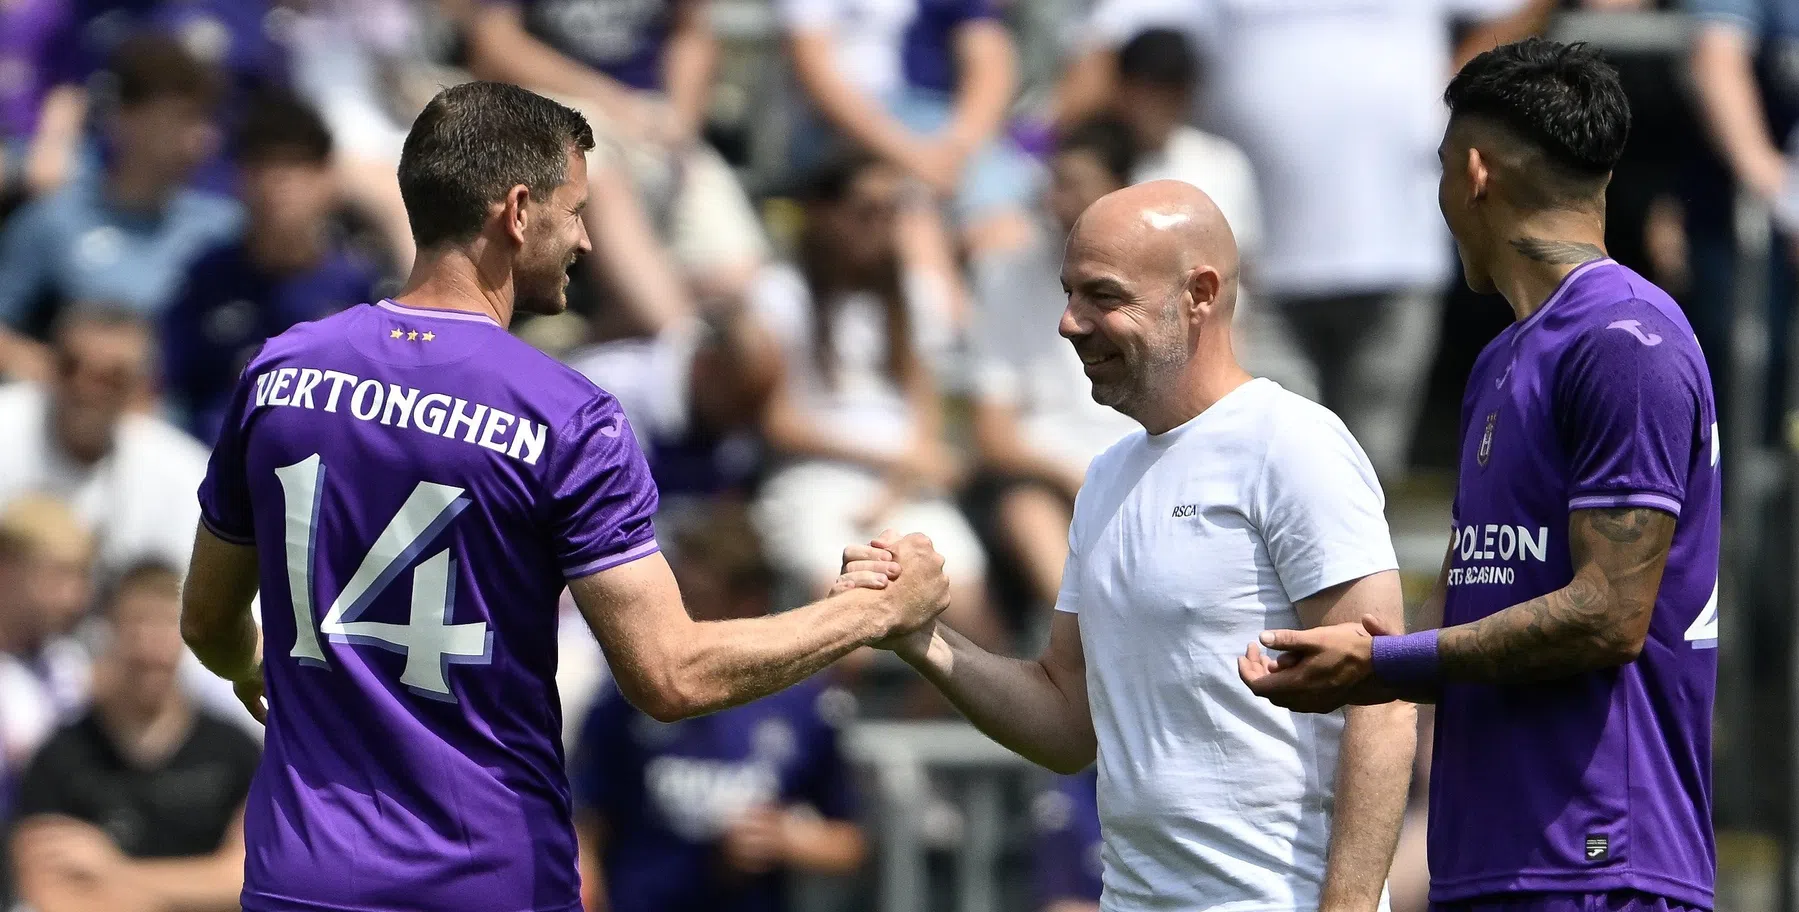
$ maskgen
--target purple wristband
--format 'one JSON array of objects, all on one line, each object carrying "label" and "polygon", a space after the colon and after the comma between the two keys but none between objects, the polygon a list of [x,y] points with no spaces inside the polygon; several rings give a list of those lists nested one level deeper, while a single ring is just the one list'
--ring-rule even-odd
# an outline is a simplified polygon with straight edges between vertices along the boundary
[{"label": "purple wristband", "polygon": [[1402,635],[1373,637],[1371,651],[1372,664],[1375,677],[1384,683],[1404,688],[1435,685],[1439,680],[1440,662],[1438,648],[1438,630],[1433,629]]}]

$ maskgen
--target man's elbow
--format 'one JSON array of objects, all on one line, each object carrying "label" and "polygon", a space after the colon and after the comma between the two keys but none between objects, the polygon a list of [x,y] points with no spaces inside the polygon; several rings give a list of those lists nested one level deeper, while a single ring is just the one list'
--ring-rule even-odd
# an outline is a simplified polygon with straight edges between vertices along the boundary
[{"label": "man's elbow", "polygon": [[1085,737],[1071,737],[1055,750],[1036,758],[1037,763],[1052,772],[1062,775],[1072,775],[1080,773],[1094,764],[1097,759],[1097,739],[1090,734]]},{"label": "man's elbow", "polygon": [[637,682],[631,686],[620,680],[621,689],[633,705],[656,721],[663,723],[673,723],[705,714],[717,708],[717,703],[699,684],[676,673],[655,675],[650,679]]}]

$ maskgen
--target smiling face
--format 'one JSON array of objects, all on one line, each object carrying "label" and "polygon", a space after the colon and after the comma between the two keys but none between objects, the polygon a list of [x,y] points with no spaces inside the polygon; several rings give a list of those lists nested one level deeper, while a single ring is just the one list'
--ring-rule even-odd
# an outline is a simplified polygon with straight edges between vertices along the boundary
[{"label": "smiling face", "polygon": [[589,194],[585,157],[572,150],[568,155],[567,178],[544,200],[529,200],[525,204],[527,218],[523,241],[515,265],[515,307],[520,312],[549,315],[562,313],[567,307],[568,272],[576,260],[592,250],[584,216]]},{"label": "smiling face", "polygon": [[1141,421],[1161,391],[1177,382],[1192,352],[1182,276],[1169,269],[1143,269],[1146,250],[1137,232],[1108,232],[1078,225],[1067,246],[1062,275],[1067,302],[1059,327],[1060,334],[1071,342],[1082,361],[1095,401]]}]

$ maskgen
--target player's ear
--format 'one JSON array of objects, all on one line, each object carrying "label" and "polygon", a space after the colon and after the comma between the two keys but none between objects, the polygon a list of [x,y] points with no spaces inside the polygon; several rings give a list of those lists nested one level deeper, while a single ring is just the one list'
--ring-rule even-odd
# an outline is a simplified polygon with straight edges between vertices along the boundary
[{"label": "player's ear", "polygon": [[530,200],[530,191],[527,186],[520,184],[512,187],[504,199],[502,215],[504,228],[509,237],[522,246],[525,242],[528,217],[526,210],[527,204]]},{"label": "player's ear", "polygon": [[1484,200],[1488,194],[1491,175],[1489,164],[1479,149],[1470,146],[1467,151],[1467,157],[1464,164],[1471,200]]}]

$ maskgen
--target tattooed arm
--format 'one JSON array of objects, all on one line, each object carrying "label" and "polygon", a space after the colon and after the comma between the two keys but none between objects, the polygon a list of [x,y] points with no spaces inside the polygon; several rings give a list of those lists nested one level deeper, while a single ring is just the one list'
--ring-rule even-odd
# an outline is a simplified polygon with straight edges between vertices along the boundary
[{"label": "tattooed arm", "polygon": [[1490,682],[1546,680],[1627,663],[1638,655],[1648,634],[1652,611],[1675,529],[1675,516],[1650,508],[1626,507],[1574,511],[1570,521],[1570,544],[1575,571],[1572,581],[1561,589],[1495,613],[1479,621],[1443,629],[1438,640],[1443,674],[1447,679]]},{"label": "tattooed arm", "polygon": [[[1375,637],[1392,632],[1378,618],[1301,630],[1267,631],[1259,644],[1286,653],[1278,659],[1261,655],[1254,644],[1239,661],[1240,676],[1252,691],[1285,708],[1308,712],[1329,712],[1345,705],[1372,705],[1397,700],[1420,702],[1434,700],[1435,681],[1506,683],[1549,680],[1621,665],[1633,660],[1643,647],[1675,526],[1675,516],[1652,508],[1576,510],[1570,520],[1574,580],[1548,595],[1506,608],[1476,622],[1441,629],[1427,648],[1432,652],[1430,681],[1408,682],[1375,677]],[[1384,637],[1388,642],[1413,638]]]}]

